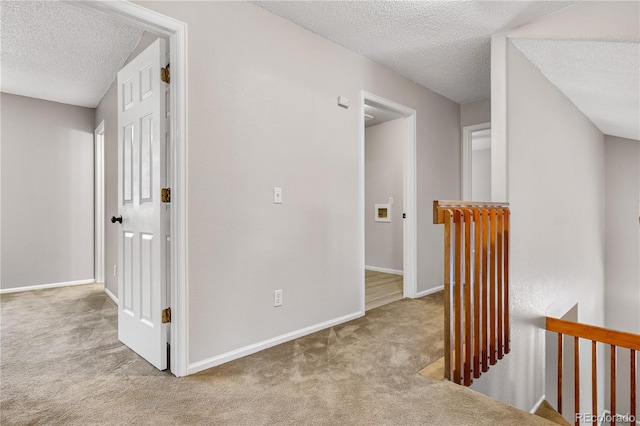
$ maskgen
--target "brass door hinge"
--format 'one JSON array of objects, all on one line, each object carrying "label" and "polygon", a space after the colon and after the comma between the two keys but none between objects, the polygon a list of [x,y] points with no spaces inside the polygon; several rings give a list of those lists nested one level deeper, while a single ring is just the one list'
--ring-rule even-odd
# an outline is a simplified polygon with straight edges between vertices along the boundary
[{"label": "brass door hinge", "polygon": [[162,188],[161,193],[161,200],[163,203],[167,203],[171,202],[171,192],[170,188]]},{"label": "brass door hinge", "polygon": [[166,65],[168,66],[165,68],[161,68],[161,80],[166,83],[169,84],[170,82],[170,65]]},{"label": "brass door hinge", "polygon": [[171,307],[162,310],[162,322],[163,324],[170,323],[171,321]]}]

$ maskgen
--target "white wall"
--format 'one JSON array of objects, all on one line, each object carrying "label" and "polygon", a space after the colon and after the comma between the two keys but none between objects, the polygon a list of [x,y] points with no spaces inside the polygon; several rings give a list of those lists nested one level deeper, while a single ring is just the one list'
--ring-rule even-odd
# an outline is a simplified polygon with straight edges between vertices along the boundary
[{"label": "white wall", "polygon": [[[492,136],[495,143],[496,128],[507,130],[506,139],[492,146],[507,144],[508,174],[508,200],[511,206],[511,266],[510,271],[511,342],[512,352],[473,384],[473,388],[525,410],[530,410],[545,393],[545,342],[544,317],[555,312],[563,314],[578,302],[579,321],[599,325],[604,325],[604,135],[506,39],[506,49],[501,49],[502,41],[494,39],[492,45],[492,65],[500,61],[504,68],[492,66],[492,79],[497,73],[506,79],[506,92],[503,97],[493,89],[501,89],[492,84]],[[585,377],[589,377],[590,357],[589,345],[585,346],[582,351]],[[584,407],[589,406],[590,390],[583,391]],[[508,108],[495,103],[505,101]],[[507,114],[495,114],[503,110]]]},{"label": "white wall", "polygon": [[472,200],[477,201],[491,201],[491,148],[486,148],[484,149],[480,149],[472,150],[471,160],[472,162]]},{"label": "white wall", "polygon": [[[116,75],[114,80],[95,110],[95,128],[104,120],[105,124],[104,160],[105,166],[105,218],[106,222],[105,229],[105,286],[116,298],[118,294],[118,284],[117,277],[114,273],[114,267],[117,263],[118,224],[112,224],[109,219],[113,216],[118,216],[117,191],[118,176],[117,101]],[[142,36],[136,47],[122,66],[128,63],[153,42],[158,38],[146,31]]]},{"label": "white wall", "polygon": [[[192,2],[186,8],[182,2],[142,2],[140,4],[188,24],[188,108],[189,112],[188,143],[189,358],[192,372],[257,348],[252,345],[309,327],[320,326],[361,314],[363,266],[360,262],[359,164],[360,96],[362,89],[417,110],[418,214],[418,291],[442,285],[442,228],[432,224],[432,199],[456,197],[459,191],[459,105],[405,79],[383,67],[247,2]],[[284,289],[284,307],[273,308],[273,290]],[[272,186],[283,187],[283,204],[272,204]],[[337,96],[349,97],[353,105],[348,109],[337,107]]]},{"label": "white wall", "polygon": [[0,288],[4,290],[30,286],[92,280],[94,276],[94,233],[93,220],[94,198],[93,177],[94,109],[74,106],[1,93],[1,139],[2,143],[1,184],[1,218],[2,272]]},{"label": "white wall", "polygon": [[[640,197],[640,141],[606,136],[605,141],[606,235],[605,327],[640,334],[640,226],[638,222],[638,208]],[[618,356],[617,375],[617,410],[620,414],[629,412],[629,399],[622,396],[629,394],[629,352],[621,349]],[[609,406],[609,391],[606,395],[607,407]],[[640,383],[639,381],[636,395],[640,395]]]},{"label": "white wall", "polygon": [[[365,128],[365,265],[380,268],[403,271],[403,206],[404,168],[406,133],[406,120],[401,118]],[[391,196],[394,203],[391,207],[391,222],[375,222],[375,204],[387,204]]]},{"label": "white wall", "polygon": [[606,300],[606,314],[605,323],[607,327],[633,333],[640,333],[640,226],[638,222],[638,206],[640,199],[640,141],[610,136],[606,136],[605,142],[606,200]]},{"label": "white wall", "polygon": [[[492,36],[491,80],[492,156],[492,190],[495,195],[505,194],[512,206],[512,308],[515,314],[512,323],[512,345],[517,349],[503,365],[496,366],[497,374],[481,379],[476,388],[528,410],[544,395],[543,315],[563,316],[575,303],[579,303],[579,321],[604,326],[605,270],[604,197],[604,137],[511,44],[508,38],[523,37],[565,39],[592,38],[636,40],[640,29],[638,20],[639,2],[580,2],[572,6],[506,33]],[[581,346],[582,367],[591,365],[589,344]],[[590,407],[590,392],[587,387],[583,392],[581,406]],[[602,380],[599,387],[599,408],[604,404]],[[590,377],[589,368],[582,368],[584,377]],[[604,372],[604,365],[599,365],[599,370]]]},{"label": "white wall", "polygon": [[480,100],[463,104],[460,105],[460,115],[461,127],[484,123],[491,122],[491,98],[486,98]]},{"label": "white wall", "polygon": [[116,83],[112,84],[96,108],[95,123],[96,128],[103,120],[105,124],[104,137],[104,167],[105,201],[104,205],[105,211],[105,264],[104,268],[105,288],[117,297],[118,284],[117,278],[114,274],[114,267],[117,263],[117,251],[118,231],[117,226],[111,223],[110,218],[118,215],[117,199],[118,159],[117,130],[117,92]]}]

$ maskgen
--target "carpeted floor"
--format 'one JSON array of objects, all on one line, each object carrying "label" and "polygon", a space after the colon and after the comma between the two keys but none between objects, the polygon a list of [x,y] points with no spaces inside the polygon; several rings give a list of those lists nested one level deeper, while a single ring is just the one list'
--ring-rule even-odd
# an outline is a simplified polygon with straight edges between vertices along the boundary
[{"label": "carpeted floor", "polygon": [[433,381],[418,374],[420,369],[442,355],[442,294],[415,300],[406,299],[369,311],[366,317],[302,338],[182,379],[165,372],[159,372],[117,341],[117,313],[114,303],[102,292],[100,284],[1,295],[0,421],[2,425],[44,424],[51,425],[123,424],[248,425],[273,424],[490,425],[543,425],[552,423],[446,381]]}]

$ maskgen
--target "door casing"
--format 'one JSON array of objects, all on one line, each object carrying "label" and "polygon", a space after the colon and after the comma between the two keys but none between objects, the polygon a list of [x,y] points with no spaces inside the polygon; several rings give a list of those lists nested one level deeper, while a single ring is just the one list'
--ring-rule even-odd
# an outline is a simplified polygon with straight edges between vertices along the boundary
[{"label": "door casing", "polygon": [[104,157],[104,146],[105,124],[104,119],[96,128],[94,134],[94,183],[95,187],[94,191],[94,230],[95,234],[94,239],[94,278],[96,283],[103,283],[106,290],[105,277],[105,188]]},{"label": "door casing", "polygon": [[360,136],[359,177],[359,252],[361,311],[363,315],[365,311],[365,179],[365,142],[364,119],[364,104],[369,101],[405,117],[407,128],[405,143],[404,180],[404,212],[406,216],[403,228],[403,296],[409,298],[416,298],[418,293],[417,288],[417,205],[416,200],[417,196],[416,171],[416,111],[410,108],[392,101],[365,91],[361,91],[359,122]]}]

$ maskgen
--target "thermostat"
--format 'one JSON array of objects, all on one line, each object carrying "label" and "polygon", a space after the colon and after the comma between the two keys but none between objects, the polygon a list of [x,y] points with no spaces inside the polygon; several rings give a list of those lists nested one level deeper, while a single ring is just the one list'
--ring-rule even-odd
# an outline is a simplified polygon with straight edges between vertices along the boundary
[{"label": "thermostat", "polygon": [[350,100],[348,98],[341,96],[339,96],[338,99],[338,105],[344,108],[349,108],[350,104]]}]

